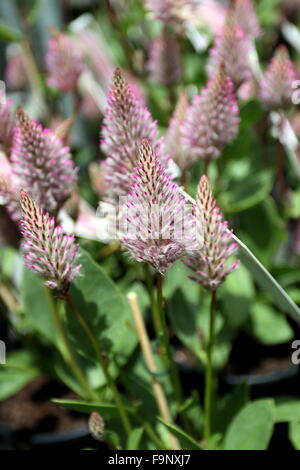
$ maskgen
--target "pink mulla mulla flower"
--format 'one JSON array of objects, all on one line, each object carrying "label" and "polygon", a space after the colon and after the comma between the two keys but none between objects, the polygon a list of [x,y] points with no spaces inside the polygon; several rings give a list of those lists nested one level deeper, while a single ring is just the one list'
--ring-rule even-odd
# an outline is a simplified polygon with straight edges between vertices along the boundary
[{"label": "pink mulla mulla flower", "polygon": [[120,196],[125,196],[129,191],[133,170],[136,165],[137,155],[137,147],[143,138],[147,138],[151,143],[157,155],[163,163],[167,164],[168,156],[164,153],[163,140],[158,138],[158,134],[156,121],[152,120],[148,109],[144,106],[128,84],[120,70],[116,69],[113,79],[113,84],[109,94],[108,105],[104,118],[102,129],[101,149],[107,157],[101,166],[104,172],[107,190],[107,197],[113,202]]},{"label": "pink mulla mulla flower", "polygon": [[171,157],[178,166],[183,170],[185,170],[191,166],[194,162],[190,154],[185,151],[182,144],[182,126],[187,118],[188,102],[187,94],[185,92],[181,92],[174,112],[169,124],[167,131],[166,138],[166,146],[169,153]]},{"label": "pink mulla mulla flower", "polygon": [[27,116],[23,110],[19,109],[17,113],[17,121],[15,135],[14,146],[11,158],[13,171],[18,187],[29,190],[39,205],[45,210],[51,213],[56,214],[62,205],[72,192],[77,179],[77,171],[71,158],[69,147],[64,146],[63,141],[48,129],[45,129]]},{"label": "pink mulla mulla flower", "polygon": [[[153,151],[148,141],[144,139],[139,148],[139,158],[131,187],[124,206],[122,214],[124,225],[122,230],[126,233],[121,240],[122,245],[129,250],[135,259],[153,265],[159,272],[164,273],[171,264],[184,255],[187,244],[192,243],[192,233],[193,220],[186,211],[186,200],[180,193],[177,184],[173,183]],[[127,233],[124,228],[127,225]]]},{"label": "pink mulla mulla flower", "polygon": [[80,75],[84,69],[83,55],[71,38],[55,30],[49,40],[48,49],[46,56],[46,64],[48,73],[47,84],[52,87],[64,92],[73,92],[76,88],[77,82]]},{"label": "pink mulla mulla flower", "polygon": [[197,225],[201,231],[201,235],[203,238],[202,246],[197,250],[195,250],[186,258],[182,261],[196,274],[189,277],[203,286],[212,290],[216,290],[225,279],[238,265],[240,261],[235,261],[226,267],[228,259],[236,253],[237,249],[237,243],[232,241],[232,231],[228,230],[226,221],[223,221],[223,216],[213,197],[212,192],[207,178],[204,174],[199,181],[195,210],[196,217],[200,223]]},{"label": "pink mulla mulla flower", "polygon": [[147,63],[147,67],[149,74],[150,81],[167,87],[171,86],[179,81],[181,76],[181,66],[179,45],[175,38],[164,34],[154,39],[150,45],[149,54],[149,58]]},{"label": "pink mulla mulla flower", "polygon": [[250,79],[252,76],[249,57],[250,51],[250,40],[246,34],[236,22],[232,13],[231,7],[228,11],[224,27],[220,34],[217,35],[213,46],[209,52],[210,56],[208,60],[206,68],[210,78],[214,76],[222,63],[224,64],[226,72],[231,78],[237,90],[241,84]]},{"label": "pink mulla mulla flower", "polygon": [[290,59],[289,54],[285,46],[281,45],[276,50],[273,58],[270,63],[262,81],[260,85],[260,96],[268,108],[274,110],[287,109],[292,106],[293,83],[297,78],[297,73],[295,67]]},{"label": "pink mulla mulla flower", "polygon": [[23,247],[25,251],[24,257],[25,261],[25,265],[39,274],[45,279],[45,283],[48,287],[57,289],[60,293],[66,293],[72,281],[79,273],[81,265],[76,264],[76,261],[79,245],[74,245],[74,235],[65,235],[61,226],[55,226],[55,219],[43,211],[26,191],[21,191],[20,196],[21,210],[22,208],[21,232],[24,238]]},{"label": "pink mulla mulla flower", "polygon": [[14,117],[12,111],[12,101],[6,99],[4,91],[0,90],[0,148],[8,157],[11,151],[14,135],[15,128],[14,121]]},{"label": "pink mulla mulla flower", "polygon": [[238,132],[239,116],[237,101],[233,88],[233,84],[231,78],[226,75],[222,65],[215,77],[208,81],[207,87],[203,89],[200,94],[193,97],[193,101],[187,112],[187,116],[181,128],[182,136],[182,144],[191,161],[195,161],[199,158],[209,161],[218,157],[227,143],[234,139]]},{"label": "pink mulla mulla flower", "polygon": [[233,16],[235,21],[242,29],[250,39],[254,39],[261,35],[261,31],[259,23],[253,4],[252,0],[234,0],[232,6],[233,12]]}]

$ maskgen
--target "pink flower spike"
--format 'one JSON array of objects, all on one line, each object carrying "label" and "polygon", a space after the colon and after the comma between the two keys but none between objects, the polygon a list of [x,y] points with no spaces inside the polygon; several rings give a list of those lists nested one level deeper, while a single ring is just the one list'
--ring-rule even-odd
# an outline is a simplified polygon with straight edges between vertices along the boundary
[{"label": "pink flower spike", "polygon": [[260,36],[261,30],[259,23],[253,4],[252,0],[234,0],[232,6],[233,12],[233,16],[235,21],[250,39],[254,39]]},{"label": "pink flower spike", "polygon": [[193,252],[191,256],[187,257],[183,261],[196,275],[192,279],[203,286],[212,290],[216,290],[225,279],[238,265],[237,261],[233,262],[229,268],[225,267],[226,262],[231,256],[235,254],[237,247],[236,243],[232,241],[232,236],[228,237],[228,229],[224,226],[219,208],[214,200],[207,177],[203,175],[200,180],[198,187],[195,210],[197,219],[200,221],[199,228],[203,235],[204,241],[203,246]]},{"label": "pink flower spike", "polygon": [[232,80],[226,74],[222,65],[215,76],[208,82],[207,87],[202,90],[200,94],[193,97],[193,101],[186,114],[186,118],[182,125],[181,130],[182,137],[181,142],[186,155],[189,155],[189,159],[193,162],[200,158],[209,161],[218,157],[226,144],[233,140],[237,136],[239,121],[237,99],[234,92]]},{"label": "pink flower spike", "polygon": [[76,44],[69,37],[64,34],[54,30],[48,44],[48,49],[46,57],[46,61],[47,69],[49,74],[47,80],[48,85],[63,92],[70,92],[75,91],[78,79],[84,68],[83,55]]},{"label": "pink flower spike", "polygon": [[142,104],[126,81],[121,71],[117,68],[114,73],[112,87],[110,91],[110,96],[111,102],[105,114],[102,130],[102,138],[101,149],[107,157],[100,167],[103,169],[104,174],[107,198],[116,203],[118,196],[126,196],[130,188],[134,168],[138,157],[137,148],[143,138],[147,138],[151,143],[158,157],[163,164],[167,164],[168,158],[164,151],[162,139],[158,138],[157,124],[151,118],[149,111]]},{"label": "pink flower spike", "polygon": [[150,45],[149,52],[149,59],[147,65],[150,80],[154,83],[168,87],[173,85],[179,81],[181,77],[181,70],[180,51],[176,39],[168,35],[164,34],[156,38],[153,41]]},{"label": "pink flower spike", "polygon": [[139,149],[139,158],[136,170],[137,180],[143,189],[139,191],[135,182],[131,183],[133,191],[127,198],[131,207],[125,211],[124,217],[128,222],[127,232],[121,241],[123,246],[128,249],[136,260],[145,262],[154,266],[159,272],[164,273],[172,263],[184,255],[186,247],[192,242],[192,220],[186,212],[186,201],[181,195],[177,186],[171,183],[148,141],[144,139]]},{"label": "pink flower spike", "polygon": [[70,195],[73,189],[77,179],[77,170],[73,164],[65,164],[66,161],[70,161],[70,157],[69,148],[64,146],[63,142],[53,133],[49,129],[46,134],[42,127],[28,117],[23,110],[19,109],[17,113],[17,120],[14,147],[12,158],[13,166],[12,164],[13,171],[17,179],[18,186],[30,191],[37,202],[44,210],[55,214]]},{"label": "pink flower spike", "polygon": [[[23,245],[26,251],[24,257],[28,262],[23,263],[28,267],[39,273],[45,280],[45,284],[52,288],[56,289],[61,293],[66,293],[72,281],[79,273],[80,265],[75,265],[76,257],[68,248],[70,248],[70,240],[62,232],[59,227],[55,227],[54,221],[37,204],[26,191],[22,190],[20,194],[20,202],[22,211],[21,230],[24,240]],[[78,248],[77,244],[73,249],[76,255]],[[73,238],[71,238],[71,244],[73,242]]]},{"label": "pink flower spike", "polygon": [[262,99],[268,108],[274,110],[282,110],[290,108],[292,105],[293,82],[297,79],[297,73],[295,67],[290,59],[288,51],[285,46],[281,45],[276,49],[275,54],[268,67],[268,68],[260,85],[260,94]]}]

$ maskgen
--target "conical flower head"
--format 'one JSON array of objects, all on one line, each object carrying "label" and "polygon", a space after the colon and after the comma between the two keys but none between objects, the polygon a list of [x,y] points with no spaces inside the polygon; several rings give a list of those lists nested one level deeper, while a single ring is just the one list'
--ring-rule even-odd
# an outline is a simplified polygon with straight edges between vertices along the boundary
[{"label": "conical flower head", "polygon": [[130,188],[133,170],[136,165],[137,157],[137,147],[143,138],[147,138],[151,143],[158,157],[163,163],[167,162],[168,158],[165,154],[163,148],[163,140],[158,138],[157,125],[155,121],[152,121],[151,116],[146,107],[142,104],[126,81],[121,71],[117,69],[114,74],[112,87],[109,94],[108,106],[104,118],[104,124],[102,128],[101,150],[107,155],[107,159],[102,163],[108,190],[107,196],[111,201],[115,201],[120,196],[126,196]]},{"label": "conical flower head", "polygon": [[292,106],[293,83],[297,78],[297,73],[295,68],[290,59],[287,49],[283,46],[279,46],[276,51],[274,56],[270,63],[261,83],[260,93],[261,97],[269,109],[275,110],[286,109]]},{"label": "conical flower head", "polygon": [[187,118],[188,104],[188,100],[187,96],[185,92],[181,92],[174,112],[169,124],[166,136],[166,146],[169,153],[171,157],[178,166],[183,170],[188,168],[195,162],[191,157],[190,153],[185,151],[182,144],[182,127],[185,122]]},{"label": "conical flower head", "polygon": [[22,110],[18,110],[14,146],[12,155],[13,171],[17,178],[19,187],[29,190],[37,202],[43,209],[52,213],[56,213],[71,193],[74,187],[77,177],[77,171],[71,158],[68,147],[65,147],[63,143],[55,134],[39,125],[28,117]]},{"label": "conical flower head", "polygon": [[192,238],[192,228],[193,220],[186,211],[186,201],[181,195],[178,187],[170,178],[155,155],[147,140],[143,140],[139,150],[139,157],[133,182],[125,204],[125,208],[123,212],[124,224],[127,224],[127,232],[121,241],[123,246],[129,250],[134,258],[152,265],[162,274],[175,261],[184,255],[186,246]]},{"label": "conical flower head", "polygon": [[232,80],[236,89],[244,82],[250,79],[252,75],[249,61],[250,45],[249,39],[239,25],[235,22],[231,9],[229,9],[224,27],[221,33],[217,35],[213,46],[209,52],[210,56],[207,65],[207,70],[209,77],[213,77],[217,72],[223,62],[227,74]]},{"label": "conical flower head", "polygon": [[48,74],[49,74],[47,80],[48,85],[63,92],[70,92],[75,91],[78,79],[84,68],[83,54],[68,36],[57,31],[54,31],[49,41],[47,54],[46,57],[46,63]]},{"label": "conical flower head", "polygon": [[261,31],[258,19],[256,14],[254,8],[252,0],[234,0],[232,7],[234,20],[241,28],[250,39],[254,39],[261,35]]},{"label": "conical flower head", "polygon": [[238,133],[239,113],[236,97],[233,88],[233,84],[231,78],[226,75],[222,66],[217,73],[208,83],[207,87],[202,90],[200,95],[195,95],[192,104],[188,110],[186,119],[182,126],[182,143],[186,153],[194,161],[200,158],[208,161],[218,157],[226,144],[233,140]]},{"label": "conical flower head", "polygon": [[22,233],[24,240],[23,246],[25,251],[25,265],[40,275],[45,279],[45,283],[48,287],[57,289],[61,293],[66,293],[72,281],[79,273],[81,265],[76,264],[77,253],[79,246],[74,244],[74,236],[64,235],[61,227],[55,225],[55,220],[42,210],[30,196],[27,192],[21,191],[20,196],[20,200],[23,216],[21,221]]},{"label": "conical flower head", "polygon": [[12,148],[15,127],[14,126],[14,120],[12,112],[12,100],[6,100],[5,94],[3,90],[0,90],[0,149],[5,152],[6,155],[9,156]]},{"label": "conical flower head", "polygon": [[147,65],[150,81],[167,87],[171,86],[179,81],[181,76],[180,50],[177,42],[174,37],[164,34],[156,38],[153,41],[150,45],[149,54],[149,59]]},{"label": "conical flower head", "polygon": [[224,281],[228,274],[232,272],[238,265],[239,261],[235,261],[226,268],[226,264],[229,258],[234,255],[237,249],[237,243],[232,242],[232,231],[228,230],[226,221],[223,221],[223,216],[213,197],[207,177],[203,175],[200,180],[196,202],[196,216],[201,219],[199,224],[203,237],[203,245],[198,251],[194,251],[192,255],[184,259],[184,263],[196,274],[189,277],[203,286],[212,290],[216,290],[220,284]]}]

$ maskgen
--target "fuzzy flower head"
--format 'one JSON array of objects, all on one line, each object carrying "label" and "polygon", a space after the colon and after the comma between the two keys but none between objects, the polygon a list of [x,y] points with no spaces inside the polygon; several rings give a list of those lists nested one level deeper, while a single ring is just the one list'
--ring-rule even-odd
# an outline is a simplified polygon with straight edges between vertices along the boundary
[{"label": "fuzzy flower head", "polygon": [[139,149],[139,157],[131,189],[126,200],[123,216],[127,225],[127,233],[121,241],[122,245],[129,250],[135,259],[151,264],[160,272],[164,273],[169,266],[183,255],[185,251],[185,245],[190,241],[193,221],[186,212],[186,200],[181,196],[177,184],[172,182],[170,178],[154,153],[148,141],[144,139]]},{"label": "fuzzy flower head", "polygon": [[182,145],[182,127],[186,120],[187,116],[188,104],[188,100],[186,92],[181,92],[174,112],[169,124],[166,136],[166,143],[167,149],[171,157],[178,166],[183,170],[189,168],[194,162],[189,153],[185,152],[185,151]]},{"label": "fuzzy flower head", "polygon": [[195,209],[197,218],[200,217],[201,221],[200,225],[203,236],[203,246],[197,251],[190,256],[184,259],[184,263],[196,274],[189,277],[203,286],[212,290],[216,290],[225,279],[229,273],[236,269],[240,261],[236,261],[226,267],[227,260],[237,251],[237,243],[232,242],[232,231],[228,230],[226,221],[223,221],[223,216],[213,197],[207,177],[203,174],[199,183]]},{"label": "fuzzy flower head", "polygon": [[244,82],[251,79],[252,76],[249,59],[250,47],[249,39],[246,34],[236,22],[231,9],[229,9],[224,27],[221,33],[217,35],[213,46],[209,52],[210,56],[207,65],[207,70],[209,77],[213,77],[217,72],[223,62],[227,74],[232,80],[236,90]]},{"label": "fuzzy flower head", "polygon": [[69,37],[64,34],[54,31],[49,41],[47,54],[46,57],[46,63],[48,74],[49,74],[47,80],[48,85],[61,91],[62,92],[73,92],[76,88],[78,79],[84,68],[83,54],[77,47]]},{"label": "fuzzy flower head", "polygon": [[12,90],[17,90],[15,91],[24,90],[28,86],[29,82],[26,69],[24,63],[24,59],[21,53],[18,52],[12,55],[8,59],[5,71],[5,81],[8,87]]},{"label": "fuzzy flower head", "polygon": [[49,129],[45,129],[27,116],[22,110],[18,110],[14,146],[11,159],[13,163],[13,171],[18,181],[19,186],[31,191],[31,193],[37,202],[43,209],[52,213],[56,213],[71,193],[74,187],[77,177],[77,169],[75,168],[69,152],[69,148],[64,146],[63,142],[53,133]]},{"label": "fuzzy flower head", "polygon": [[253,4],[252,0],[234,0],[232,5],[233,15],[235,21],[241,28],[250,39],[254,39],[261,35],[261,31],[259,23]]},{"label": "fuzzy flower head", "polygon": [[104,118],[104,123],[102,129],[101,149],[108,156],[102,165],[105,175],[106,185],[108,189],[107,196],[110,200],[114,201],[120,196],[126,196],[130,188],[133,170],[136,165],[137,157],[137,146],[143,138],[147,138],[151,143],[157,156],[163,163],[168,161],[168,157],[164,152],[162,139],[158,138],[157,124],[152,120],[148,109],[144,106],[128,84],[120,70],[118,68],[114,74],[112,87],[109,94],[108,105]]},{"label": "fuzzy flower head", "polygon": [[21,231],[24,238],[23,247],[25,251],[24,257],[26,266],[39,274],[45,279],[45,283],[48,287],[57,289],[61,294],[66,293],[72,281],[79,273],[81,265],[76,264],[76,261],[79,245],[74,245],[74,235],[67,235],[63,234],[62,227],[55,225],[55,220],[42,210],[30,196],[27,192],[21,190],[20,197],[20,201],[22,210]]},{"label": "fuzzy flower head", "polygon": [[182,143],[186,153],[193,162],[199,158],[209,161],[218,157],[226,144],[233,140],[236,136],[238,132],[239,116],[237,101],[233,88],[233,83],[230,77],[226,76],[223,66],[221,66],[217,74],[208,83],[207,87],[202,90],[200,95],[195,95],[192,104],[188,110],[186,118],[182,126]]},{"label": "fuzzy flower head", "polygon": [[274,110],[287,109],[292,106],[293,83],[297,78],[297,72],[290,58],[287,50],[285,46],[279,46],[276,51],[274,56],[270,63],[261,83],[260,94],[262,99],[268,108]]},{"label": "fuzzy flower head", "polygon": [[15,131],[14,123],[14,119],[12,111],[12,101],[6,99],[4,90],[0,90],[0,148],[8,157],[10,153],[12,146],[14,135],[14,129]]},{"label": "fuzzy flower head", "polygon": [[150,80],[155,83],[168,87],[171,86],[179,81],[181,76],[181,68],[179,47],[177,41],[171,36],[164,34],[156,38],[153,41],[150,45],[149,55],[149,59],[147,64],[147,68],[149,72]]}]

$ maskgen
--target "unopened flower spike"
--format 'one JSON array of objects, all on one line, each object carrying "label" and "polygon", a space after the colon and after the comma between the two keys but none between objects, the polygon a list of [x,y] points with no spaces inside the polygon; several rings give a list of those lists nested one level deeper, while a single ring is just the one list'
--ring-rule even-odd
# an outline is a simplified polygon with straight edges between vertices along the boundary
[{"label": "unopened flower spike", "polygon": [[172,263],[183,256],[187,244],[191,243],[193,232],[193,220],[186,211],[186,201],[180,193],[177,184],[173,183],[158,159],[148,141],[144,138],[139,149],[139,157],[133,182],[127,198],[126,207],[123,213],[124,223],[127,227],[127,232],[121,241],[122,245],[129,250],[135,259],[148,263],[155,267],[159,272],[164,273]]},{"label": "unopened flower spike", "polygon": [[222,65],[216,75],[209,80],[206,88],[202,89],[200,95],[193,96],[193,101],[186,114],[186,118],[181,128],[182,136],[182,143],[186,153],[193,162],[200,158],[209,161],[218,157],[226,144],[233,140],[236,136],[238,132],[239,118],[239,110],[231,78],[227,76]]},{"label": "unopened flower spike", "polygon": [[268,108],[274,110],[282,110],[290,108],[292,105],[293,82],[297,79],[297,73],[295,67],[290,59],[288,51],[285,46],[281,45],[277,49],[274,56],[269,65],[260,86],[260,94],[262,99]]},{"label": "unopened flower spike", "polygon": [[107,190],[107,198],[114,202],[120,196],[126,196],[130,188],[133,170],[136,165],[137,157],[137,147],[143,138],[147,138],[151,143],[156,154],[163,164],[167,164],[169,158],[164,151],[162,138],[158,138],[158,134],[156,121],[152,121],[151,116],[148,110],[141,102],[125,79],[121,71],[117,68],[114,73],[112,87],[109,94],[108,105],[104,118],[104,123],[102,129],[101,149],[107,157],[105,161],[101,165],[104,171]]},{"label": "unopened flower spike", "polygon": [[167,87],[169,87],[177,83],[181,77],[181,66],[179,45],[175,38],[165,33],[165,34],[154,39],[150,45],[149,54],[149,59],[147,64],[147,68],[149,72],[149,77],[152,82]]},{"label": "unopened flower spike", "polygon": [[234,84],[235,89],[238,89],[241,84],[249,80],[252,76],[249,57],[250,51],[250,41],[248,37],[241,27],[236,23],[231,7],[228,11],[225,24],[221,33],[217,35],[213,46],[209,52],[210,56],[207,63],[207,70],[209,77],[213,77],[217,72],[221,64],[223,63],[228,76],[230,76]]},{"label": "unopened flower spike", "polygon": [[24,257],[26,266],[40,275],[45,279],[45,283],[48,287],[56,289],[62,294],[66,293],[71,283],[78,274],[81,267],[77,262],[77,256],[79,245],[74,245],[74,235],[65,235],[61,226],[56,226],[54,218],[40,208],[27,192],[22,190],[20,194],[20,200],[22,212],[21,227],[21,231],[24,238],[23,247],[25,251]]},{"label": "unopened flower spike", "polygon": [[200,218],[199,230],[201,230],[203,238],[203,245],[182,261],[196,274],[189,277],[203,286],[215,291],[226,278],[238,265],[240,261],[235,261],[227,266],[226,265],[229,258],[237,252],[237,243],[232,241],[232,231],[228,230],[226,221],[223,221],[223,216],[213,196],[207,177],[204,174],[200,179],[196,201],[195,213],[197,218]]},{"label": "unopened flower spike", "polygon": [[15,135],[14,146],[11,159],[14,173],[17,179],[19,187],[29,190],[39,205],[45,210],[51,213],[55,214],[72,192],[77,179],[77,171],[71,158],[70,151],[56,135],[48,129],[45,129],[27,116],[23,110],[19,109],[17,113],[17,121]]},{"label": "unopened flower spike", "polygon": [[71,38],[66,35],[55,30],[53,30],[48,44],[48,49],[46,57],[46,63],[48,74],[47,81],[48,85],[63,92],[73,92],[76,88],[78,79],[84,68],[83,53],[78,48]]}]

